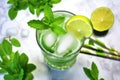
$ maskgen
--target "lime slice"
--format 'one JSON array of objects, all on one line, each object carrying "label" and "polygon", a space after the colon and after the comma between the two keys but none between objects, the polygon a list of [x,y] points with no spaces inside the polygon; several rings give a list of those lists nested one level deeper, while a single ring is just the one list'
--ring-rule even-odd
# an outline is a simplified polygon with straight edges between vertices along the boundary
[{"label": "lime slice", "polygon": [[114,16],[112,12],[109,8],[105,7],[100,7],[96,9],[92,12],[91,19],[91,21],[93,25],[93,29],[100,32],[105,31],[111,28],[114,22]]},{"label": "lime slice", "polygon": [[72,17],[67,21],[66,25],[66,29],[74,34],[75,36],[76,37],[80,39],[84,37],[90,37],[93,32],[92,26],[90,20],[86,17],[82,15],[76,15]]}]

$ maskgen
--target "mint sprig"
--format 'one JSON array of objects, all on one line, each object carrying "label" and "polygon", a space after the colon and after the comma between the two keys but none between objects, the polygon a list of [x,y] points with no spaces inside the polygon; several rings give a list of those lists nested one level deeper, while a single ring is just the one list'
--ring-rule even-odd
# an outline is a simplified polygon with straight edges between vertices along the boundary
[{"label": "mint sprig", "polygon": [[97,65],[93,62],[92,61],[91,69],[84,67],[83,69],[87,77],[91,80],[105,80],[102,78],[99,79],[99,71]]},{"label": "mint sprig", "polygon": [[0,62],[0,73],[5,73],[4,78],[4,80],[32,80],[33,78],[33,76],[32,71],[36,69],[36,66],[34,64],[30,63],[28,63],[29,59],[27,55],[24,53],[20,53],[17,51],[14,52],[13,50],[13,46],[18,47],[20,47],[20,42],[15,38],[10,38],[8,39],[4,39],[0,45],[0,59],[1,57]]},{"label": "mint sprig", "polygon": [[50,6],[46,5],[45,4],[44,11],[44,18],[41,20],[30,20],[28,23],[29,26],[38,30],[44,30],[49,28],[55,33],[58,35],[63,34],[67,33],[66,32],[62,27],[61,24],[64,23],[65,19],[65,17],[64,16],[60,16],[56,17],[55,16]]},{"label": "mint sprig", "polygon": [[6,3],[11,4],[11,6],[8,12],[8,14],[11,20],[15,19],[17,15],[20,10],[26,10],[28,8],[30,12],[30,13],[35,14],[38,16],[40,15],[40,13],[44,11],[44,8],[46,4],[52,8],[53,5],[58,3],[62,0],[8,0],[8,2]]},{"label": "mint sprig", "polygon": [[52,10],[53,4],[56,4],[60,2],[62,0],[9,0],[8,3],[8,4],[12,4],[11,8],[9,9],[8,14],[11,20],[15,19],[18,13],[18,11],[27,9],[28,7],[29,9],[29,11],[33,14],[37,14],[35,15],[39,16],[41,12],[44,12],[44,19],[40,20],[32,20],[28,22],[28,24],[29,26],[38,30],[42,30],[46,29],[51,28],[52,31],[58,35],[60,34],[64,34],[67,32],[59,25],[62,24],[64,21],[64,17],[62,16],[63,17],[54,18],[54,15]]}]

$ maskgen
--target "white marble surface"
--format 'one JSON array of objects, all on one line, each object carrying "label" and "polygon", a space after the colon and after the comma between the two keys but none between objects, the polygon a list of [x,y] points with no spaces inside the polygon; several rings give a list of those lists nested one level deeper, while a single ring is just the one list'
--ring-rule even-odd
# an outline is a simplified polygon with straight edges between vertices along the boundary
[{"label": "white marble surface", "polygon": [[[22,11],[21,10],[15,20],[11,21],[9,18],[7,13],[10,6],[6,4],[7,0],[0,0],[0,42],[2,41],[3,37],[5,37],[10,31],[7,30],[16,31],[16,33],[11,33],[11,35],[12,35],[20,40],[22,46],[21,47],[19,50],[20,52],[24,52],[29,56],[30,60],[29,62],[33,62],[37,65],[37,69],[33,72],[34,74],[34,80],[51,80],[49,71],[44,62],[43,57],[41,53],[41,51],[36,42],[35,34],[35,30],[28,27],[27,23],[30,19],[34,19],[38,18],[34,15],[30,14],[28,10]],[[102,6],[106,6],[110,8],[113,12],[115,17],[115,21],[113,26],[110,30],[108,34],[104,37],[97,37],[99,38],[109,46],[111,46],[120,51],[120,25],[120,0],[62,0],[62,2],[61,3],[54,6],[53,9],[54,10],[65,10],[70,11],[76,14],[81,14],[86,16],[90,18],[91,12],[96,8]],[[62,80],[88,80],[88,79],[84,73],[83,71],[83,67],[90,67],[92,61],[94,61],[97,65],[100,71],[100,77],[106,78],[104,79],[107,80],[120,80],[120,62],[118,61],[101,58],[96,57],[92,56],[85,55],[83,54],[79,54],[76,64],[69,70],[67,74],[65,74],[64,79],[59,79]],[[0,75],[0,80],[4,80],[3,77],[3,75]],[[42,16],[38,17],[41,18]]]}]

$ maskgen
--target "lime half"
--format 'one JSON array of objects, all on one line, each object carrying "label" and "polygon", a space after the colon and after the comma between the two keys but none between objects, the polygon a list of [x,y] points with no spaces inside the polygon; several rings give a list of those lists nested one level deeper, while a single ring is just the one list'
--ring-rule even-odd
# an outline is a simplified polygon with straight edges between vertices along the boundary
[{"label": "lime half", "polygon": [[100,7],[96,9],[92,12],[91,17],[91,21],[93,25],[93,29],[100,32],[105,31],[112,27],[112,26],[114,22],[114,16],[112,12],[109,8],[105,7]]},{"label": "lime half", "polygon": [[93,31],[92,26],[90,20],[86,17],[82,15],[76,15],[72,17],[67,21],[66,25],[66,29],[74,34],[74,36],[80,39],[84,37],[90,37],[92,35]]}]

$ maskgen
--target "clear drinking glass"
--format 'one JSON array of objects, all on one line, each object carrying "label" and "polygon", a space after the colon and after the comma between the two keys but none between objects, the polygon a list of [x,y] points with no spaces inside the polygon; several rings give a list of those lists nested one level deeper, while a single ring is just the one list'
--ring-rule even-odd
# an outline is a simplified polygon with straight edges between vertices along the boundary
[{"label": "clear drinking glass", "polygon": [[[37,30],[36,33],[36,37],[38,44],[40,47],[42,51],[45,61],[48,65],[50,67],[57,70],[64,70],[69,68],[75,63],[77,55],[78,55],[84,41],[84,39],[79,40],[74,37],[70,32],[65,33],[67,34],[61,35],[56,35],[51,29],[47,29],[43,31],[41,30]],[[55,11],[54,13],[55,17],[62,16],[66,17],[65,18],[65,20],[63,24],[61,24],[62,28],[66,30],[65,27],[66,21],[75,14],[72,13],[67,11]]]}]

